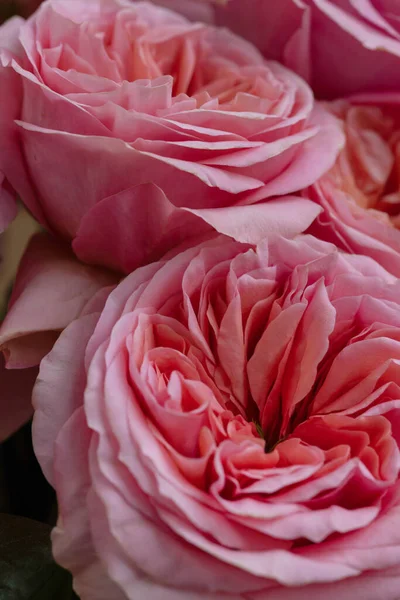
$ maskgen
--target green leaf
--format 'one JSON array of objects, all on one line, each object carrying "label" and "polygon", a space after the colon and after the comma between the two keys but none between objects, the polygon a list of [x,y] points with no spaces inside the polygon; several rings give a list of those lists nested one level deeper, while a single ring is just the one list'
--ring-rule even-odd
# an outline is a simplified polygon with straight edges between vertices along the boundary
[{"label": "green leaf", "polygon": [[0,600],[72,600],[77,597],[72,592],[71,576],[54,562],[52,558],[50,536],[51,528],[47,525],[28,519],[0,513]]}]

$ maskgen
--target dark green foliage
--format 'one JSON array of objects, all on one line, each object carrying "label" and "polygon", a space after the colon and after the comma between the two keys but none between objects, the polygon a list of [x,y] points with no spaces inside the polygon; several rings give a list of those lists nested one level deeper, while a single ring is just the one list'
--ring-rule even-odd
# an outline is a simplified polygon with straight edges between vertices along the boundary
[{"label": "dark green foliage", "polygon": [[42,523],[21,517],[4,514],[0,514],[0,600],[72,600],[77,597],[73,595],[70,575],[65,571],[56,565],[52,557],[50,537],[51,527]]}]

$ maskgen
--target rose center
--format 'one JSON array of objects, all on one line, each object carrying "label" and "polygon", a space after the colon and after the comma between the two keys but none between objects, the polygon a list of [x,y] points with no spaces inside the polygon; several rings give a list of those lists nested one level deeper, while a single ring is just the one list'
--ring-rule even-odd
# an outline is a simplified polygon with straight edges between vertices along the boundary
[{"label": "rose center", "polygon": [[134,81],[142,79],[154,80],[159,77],[170,75],[173,79],[173,98],[183,94],[195,99],[199,107],[212,100],[218,100],[218,106],[228,110],[255,110],[261,112],[278,112],[282,107],[280,103],[285,94],[285,85],[272,72],[266,64],[260,63],[248,67],[242,56],[236,59],[225,55],[226,51],[222,40],[207,37],[209,33],[204,28],[192,26],[183,32],[176,31],[177,27],[171,27],[170,33],[164,32],[161,37],[154,33],[154,40],[150,37],[146,28],[142,28],[136,24],[132,24],[125,32],[127,37],[124,44],[119,43],[117,52],[117,41],[111,33],[104,36],[105,48],[110,59],[117,64],[121,80]]}]

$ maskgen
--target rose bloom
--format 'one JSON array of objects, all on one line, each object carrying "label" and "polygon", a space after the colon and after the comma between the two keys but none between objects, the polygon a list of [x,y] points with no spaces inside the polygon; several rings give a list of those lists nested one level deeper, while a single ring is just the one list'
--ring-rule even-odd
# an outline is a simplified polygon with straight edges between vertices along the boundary
[{"label": "rose bloom", "polygon": [[316,235],[350,252],[366,254],[372,257],[395,275],[400,277],[400,122],[397,109],[391,106],[353,105],[343,101],[338,101],[326,106],[340,119],[346,138],[346,144],[339,156],[334,167],[311,188],[305,191],[305,195],[319,203],[324,210],[309,230]]},{"label": "rose bloom", "polygon": [[[398,600],[400,578],[400,401],[400,282],[368,257],[340,253],[334,246],[307,235],[290,240],[273,235],[256,247],[219,236],[135,271],[115,287],[99,290],[65,329],[42,362],[34,393],[34,446],[44,472],[58,493],[59,519],[52,536],[55,559],[74,574],[75,590],[83,600],[169,599],[174,600],[288,600],[329,599]],[[31,310],[44,303],[47,311],[36,319],[36,344],[40,339],[39,327],[51,329],[52,311],[65,318],[70,308],[58,300],[43,250],[34,275],[25,286],[25,302],[32,293]],[[20,352],[33,348],[22,335],[26,322],[17,327],[18,300],[13,307]],[[8,325],[1,332],[10,348],[14,351]],[[67,263],[55,271],[60,282]],[[71,290],[84,287],[81,279]]]},{"label": "rose bloom", "polygon": [[[250,204],[259,203],[246,219],[252,224],[264,223],[269,210],[263,201],[274,196],[291,194],[314,182],[331,167],[343,142],[341,132],[321,107],[315,108],[312,92],[302,79],[276,62],[266,62],[254,47],[226,30],[191,22],[169,10],[147,3],[124,0],[46,1],[29,21],[13,20],[4,25],[0,34],[1,59],[0,80],[2,108],[0,131],[5,149],[0,167],[36,218],[54,232],[72,242],[79,258],[129,272],[143,261],[153,259],[188,237],[212,227],[231,235],[244,223],[243,213]],[[286,210],[289,224],[305,217]]]},{"label": "rose bloom", "polygon": [[223,6],[218,6],[213,16],[214,22],[227,26],[255,44],[267,58],[274,58],[283,62],[307,79],[318,97],[333,98],[364,91],[397,91],[400,87],[400,8],[397,0],[265,0],[230,0]]}]

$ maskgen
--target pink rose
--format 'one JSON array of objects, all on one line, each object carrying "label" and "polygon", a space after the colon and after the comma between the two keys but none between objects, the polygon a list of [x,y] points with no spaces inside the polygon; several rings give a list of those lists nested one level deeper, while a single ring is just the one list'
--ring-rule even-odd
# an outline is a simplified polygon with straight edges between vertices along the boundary
[{"label": "pink rose", "polygon": [[[226,30],[192,23],[177,14],[148,3],[125,0],[47,1],[29,21],[14,23],[12,33],[7,34],[8,48],[1,53],[0,85],[6,109],[0,117],[0,133],[8,146],[0,167],[38,221],[73,243],[74,251],[82,260],[128,271],[160,255],[189,236],[200,234],[211,227],[242,240],[255,242],[268,232],[271,213],[284,223],[280,230],[302,230],[317,216],[316,207],[306,203],[297,215],[289,205],[271,209],[264,201],[274,196],[291,194],[316,181],[333,163],[342,144],[342,134],[322,108],[315,109],[312,92],[305,82],[281,65],[265,61],[255,48]],[[247,208],[255,202],[258,208]]]},{"label": "pink rose", "polygon": [[400,275],[400,122],[397,109],[389,106],[352,105],[341,100],[328,105],[330,109],[341,121],[346,138],[346,146],[341,152],[333,168],[309,189],[304,192],[307,197],[311,198],[321,205],[324,209],[310,229],[312,233],[350,252],[370,255],[396,276]]},{"label": "pink rose", "polygon": [[252,42],[269,58],[280,60],[306,78],[311,84],[317,96],[325,98],[339,97],[363,91],[397,91],[400,87],[400,9],[398,0],[249,0],[230,0],[225,6],[216,8],[215,21],[230,28]]},{"label": "pink rose", "polygon": [[[34,447],[46,475],[57,491],[60,513],[53,537],[55,558],[74,574],[76,589],[82,600],[159,600],[309,600],[326,599],[398,600],[400,579],[400,398],[400,282],[369,258],[339,253],[334,246],[305,235],[289,240],[273,235],[255,248],[222,236],[135,271],[112,290],[99,291],[64,331],[42,364],[34,393]],[[46,260],[40,260],[37,270],[46,273]],[[46,300],[48,320],[55,306]],[[60,278],[66,263],[57,270]]]}]

